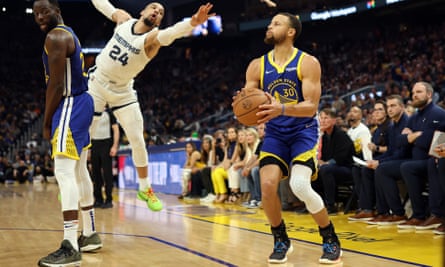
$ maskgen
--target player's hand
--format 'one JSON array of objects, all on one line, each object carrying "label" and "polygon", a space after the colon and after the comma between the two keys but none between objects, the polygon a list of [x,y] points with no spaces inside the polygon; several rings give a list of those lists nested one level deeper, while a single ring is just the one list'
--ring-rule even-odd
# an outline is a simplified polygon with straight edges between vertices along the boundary
[{"label": "player's hand", "polygon": [[120,24],[132,18],[130,14],[124,10],[120,9],[116,9],[116,10],[112,15],[112,19],[115,23]]},{"label": "player's hand", "polygon": [[268,92],[264,92],[269,100],[270,104],[263,104],[259,106],[260,111],[255,114],[261,119],[258,120],[258,124],[266,123],[272,119],[281,115],[282,109],[282,104],[278,103],[272,95],[271,96]]},{"label": "player's hand", "polygon": [[213,13],[209,14],[210,11],[214,4],[208,3],[204,5],[201,5],[197,12],[192,16],[190,24],[193,26],[197,26],[205,22],[209,18],[216,15],[217,14]]},{"label": "player's hand", "polygon": [[244,88],[240,88],[242,89],[236,91],[235,95],[232,96],[232,106],[233,108],[233,104],[237,98],[238,98],[240,93]]}]

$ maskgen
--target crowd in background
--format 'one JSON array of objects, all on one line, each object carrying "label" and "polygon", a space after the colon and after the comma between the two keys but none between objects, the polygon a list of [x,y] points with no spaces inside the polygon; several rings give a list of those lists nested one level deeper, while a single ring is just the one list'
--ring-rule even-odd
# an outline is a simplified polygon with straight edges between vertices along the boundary
[{"label": "crowd in background", "polygon": [[[268,48],[260,45],[264,32],[259,35],[246,38],[210,41],[200,40],[174,46],[161,51],[160,56],[151,62],[136,80],[136,87],[145,119],[146,142],[151,145],[156,145],[183,140],[196,131],[200,137],[238,123],[233,116],[225,116],[223,120],[218,118],[231,112],[232,94],[244,85],[244,72],[248,63],[259,50],[266,52]],[[439,104],[444,104],[445,86],[444,37],[445,23],[426,23],[406,26],[400,27],[377,28],[367,34],[365,38],[355,39],[344,33],[337,39],[318,40],[304,39],[298,41],[297,46],[313,54],[320,60],[323,72],[322,79],[323,94],[327,97],[321,101],[320,109],[327,107],[334,107],[339,115],[339,120],[345,122],[347,112],[353,104],[362,108],[364,121],[370,124],[374,102],[392,94],[400,94],[410,110],[410,88],[415,81],[423,80],[432,84],[435,91],[434,101]],[[1,22],[22,25],[26,34],[8,27],[2,27],[1,34],[9,37],[0,43],[1,51],[8,51],[8,56],[0,57],[0,146],[0,154],[5,155],[20,138],[32,122],[42,114],[45,94],[42,76],[43,69],[40,58],[41,52],[40,42],[28,41],[42,38],[30,17],[14,16],[10,17],[0,16]],[[340,97],[364,86],[370,86],[374,88],[344,98]],[[22,146],[18,153],[20,159],[24,159],[29,148]],[[47,149],[39,149],[39,158],[44,158],[48,153]],[[87,27],[75,30],[82,36],[86,36]],[[219,115],[207,120],[201,120],[215,114]],[[121,143],[127,142],[124,135]],[[7,159],[17,165],[14,159]]]}]

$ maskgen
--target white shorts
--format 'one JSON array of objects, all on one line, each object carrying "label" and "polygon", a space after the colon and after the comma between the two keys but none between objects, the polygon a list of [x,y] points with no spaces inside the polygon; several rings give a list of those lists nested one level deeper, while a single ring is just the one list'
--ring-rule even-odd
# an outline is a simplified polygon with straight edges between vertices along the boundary
[{"label": "white shorts", "polygon": [[137,102],[137,94],[133,87],[133,81],[126,84],[118,84],[112,81],[107,80],[107,78],[100,74],[99,70],[95,70],[94,72],[89,73],[88,86],[89,89],[88,92],[93,98],[94,102],[94,112],[103,112],[105,105],[108,104],[110,108],[116,107],[123,106],[128,104]]}]

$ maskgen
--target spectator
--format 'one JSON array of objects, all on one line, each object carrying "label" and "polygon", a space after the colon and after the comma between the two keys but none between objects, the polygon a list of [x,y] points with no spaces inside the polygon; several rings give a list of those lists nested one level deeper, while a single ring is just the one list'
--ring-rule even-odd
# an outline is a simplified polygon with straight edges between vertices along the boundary
[{"label": "spectator", "polygon": [[224,158],[220,164],[215,167],[212,171],[211,175],[212,181],[216,196],[214,203],[222,203],[226,201],[228,197],[227,191],[228,191],[225,181],[228,177],[227,171],[230,167],[233,161],[236,157],[237,132],[236,128],[232,126],[227,129],[227,137],[224,141]]},{"label": "spectator", "polygon": [[[412,104],[418,111],[409,118],[406,128],[402,131],[404,144],[411,147],[412,155],[412,159],[402,163],[400,169],[404,180],[406,184],[413,211],[412,217],[406,222],[398,225],[398,229],[411,229],[422,230],[433,229],[441,225],[445,216],[444,195],[439,184],[437,175],[428,175],[428,161],[429,157],[428,153],[434,131],[445,131],[445,111],[432,102],[434,91],[430,83],[424,82],[418,82],[414,84],[412,91]],[[426,206],[422,194],[428,181],[429,187],[429,210]]]},{"label": "spectator", "polygon": [[243,167],[247,158],[248,149],[246,137],[246,131],[244,128],[238,130],[237,140],[236,144],[235,155],[232,161],[232,165],[227,172],[228,179],[228,183],[230,194],[226,202],[230,204],[239,203],[237,202],[241,201],[240,183],[241,178],[239,170],[242,170]]},{"label": "spectator", "polygon": [[247,203],[250,198],[250,186],[248,185],[252,183],[249,173],[247,175],[243,175],[245,167],[248,165],[254,154],[260,141],[259,139],[259,135],[256,129],[252,127],[250,127],[245,130],[246,134],[246,154],[243,160],[242,166],[237,170],[238,174],[240,178],[240,188],[241,196],[240,203]]},{"label": "spectator", "polygon": [[[374,169],[365,167],[361,167],[361,175],[360,179],[361,183],[361,188],[357,188],[357,190],[359,201],[359,212],[347,219],[354,221],[367,221],[373,219],[374,217],[375,200]],[[373,116],[375,121],[376,127],[372,134],[371,142],[368,144],[368,148],[372,151],[373,158],[377,158],[387,151],[388,143],[388,125],[390,121],[386,111],[386,102],[380,100],[375,103],[374,107]]]},{"label": "spectator", "polygon": [[245,204],[245,207],[252,208],[258,208],[261,204],[261,185],[259,173],[259,156],[264,137],[265,129],[265,124],[260,124],[256,127],[259,141],[253,154],[242,170],[242,176],[248,177],[249,184],[250,198],[249,202]]},{"label": "spectator", "polygon": [[[372,160],[372,152],[368,146],[371,140],[371,134],[369,129],[362,121],[363,116],[362,111],[358,106],[352,106],[348,115],[348,122],[350,127],[347,132],[349,136],[353,142],[354,146],[354,156],[359,159],[364,160]],[[363,167],[359,164],[355,163],[352,168],[352,174],[354,183],[354,187],[358,190],[356,192],[360,191],[362,187],[361,171]],[[358,201],[360,202],[360,198]]]},{"label": "spectator", "polygon": [[187,196],[190,196],[191,191],[190,193],[191,185],[190,183],[191,179],[192,171],[196,172],[198,170],[194,167],[201,167],[202,164],[200,162],[201,157],[201,153],[197,150],[196,145],[193,141],[188,141],[185,146],[186,156],[186,161],[183,168],[182,177],[182,192],[178,199],[182,199]]},{"label": "spectator", "polygon": [[342,130],[336,126],[336,113],[331,109],[323,109],[320,113],[319,117],[320,123],[320,130],[322,134],[320,145],[321,147],[318,157],[319,158],[318,162],[319,168],[318,178],[322,184],[324,200],[329,214],[333,215],[337,213],[336,200],[336,196],[337,184],[347,181],[352,182],[352,165],[353,161],[352,157],[354,152],[354,146],[349,136]]},{"label": "spectator", "polygon": [[388,150],[377,159],[366,161],[369,168],[375,169],[374,178],[376,193],[376,206],[377,214],[373,219],[368,221],[369,224],[388,225],[404,223],[407,219],[401,198],[397,181],[402,179],[400,170],[400,166],[405,160],[411,158],[409,149],[402,145],[402,131],[406,126],[408,120],[408,116],[405,112],[402,96],[396,95],[391,95],[387,97],[387,112],[392,122],[388,130]]}]

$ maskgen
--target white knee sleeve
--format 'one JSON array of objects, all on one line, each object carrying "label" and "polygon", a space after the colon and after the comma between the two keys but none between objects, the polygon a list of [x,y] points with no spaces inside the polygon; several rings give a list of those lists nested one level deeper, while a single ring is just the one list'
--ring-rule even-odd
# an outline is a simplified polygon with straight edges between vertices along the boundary
[{"label": "white knee sleeve", "polygon": [[62,211],[78,210],[78,204],[79,196],[78,191],[74,169],[75,171],[77,160],[72,159],[61,156],[56,156],[54,160],[54,165],[56,180],[57,180],[61,196],[61,201]]},{"label": "white knee sleeve", "polygon": [[311,178],[312,170],[307,166],[295,164],[291,170],[290,181],[289,181],[292,192],[302,201],[304,202],[308,211],[312,214],[317,213],[322,210],[324,206],[322,198],[312,189],[311,184]]},{"label": "white knee sleeve", "polygon": [[143,119],[138,102],[130,105],[116,110],[114,113],[118,121],[124,130],[130,144],[132,151],[132,155],[134,163],[136,167],[141,167],[148,166],[148,153],[146,147],[145,141],[143,135]]},{"label": "white knee sleeve", "polygon": [[88,152],[89,151],[85,150],[81,152],[80,159],[77,163],[76,168],[76,180],[78,188],[79,194],[79,203],[81,208],[84,207],[92,206],[94,203],[93,184],[91,180],[90,175],[87,168],[87,160]]}]

